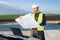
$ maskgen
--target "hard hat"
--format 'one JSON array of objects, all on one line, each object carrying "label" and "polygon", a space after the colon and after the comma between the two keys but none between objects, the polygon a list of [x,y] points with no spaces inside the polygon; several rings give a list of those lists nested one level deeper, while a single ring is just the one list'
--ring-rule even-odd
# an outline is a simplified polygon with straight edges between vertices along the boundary
[{"label": "hard hat", "polygon": [[40,7],[36,4],[34,4],[33,3],[32,8]]}]

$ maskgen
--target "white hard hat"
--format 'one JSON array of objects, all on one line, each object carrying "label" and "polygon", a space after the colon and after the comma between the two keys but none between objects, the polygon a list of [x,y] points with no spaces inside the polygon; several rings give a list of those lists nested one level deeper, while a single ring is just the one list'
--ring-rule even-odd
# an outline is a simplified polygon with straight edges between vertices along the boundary
[{"label": "white hard hat", "polygon": [[36,4],[34,4],[33,3],[32,8],[40,7]]}]

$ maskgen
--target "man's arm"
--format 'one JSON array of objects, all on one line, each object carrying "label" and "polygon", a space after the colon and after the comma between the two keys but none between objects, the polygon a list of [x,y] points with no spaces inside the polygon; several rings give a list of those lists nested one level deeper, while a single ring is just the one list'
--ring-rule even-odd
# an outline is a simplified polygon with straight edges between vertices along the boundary
[{"label": "man's arm", "polygon": [[42,26],[46,25],[46,18],[44,13],[43,15],[43,19],[41,24],[38,24]]}]

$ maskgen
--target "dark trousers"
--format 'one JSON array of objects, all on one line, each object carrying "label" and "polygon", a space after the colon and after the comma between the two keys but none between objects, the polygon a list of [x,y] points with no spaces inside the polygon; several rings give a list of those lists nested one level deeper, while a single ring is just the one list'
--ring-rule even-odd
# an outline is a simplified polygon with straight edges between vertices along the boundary
[{"label": "dark trousers", "polygon": [[32,35],[33,37],[41,39],[41,40],[45,40],[44,31],[39,31],[36,29],[32,29]]}]

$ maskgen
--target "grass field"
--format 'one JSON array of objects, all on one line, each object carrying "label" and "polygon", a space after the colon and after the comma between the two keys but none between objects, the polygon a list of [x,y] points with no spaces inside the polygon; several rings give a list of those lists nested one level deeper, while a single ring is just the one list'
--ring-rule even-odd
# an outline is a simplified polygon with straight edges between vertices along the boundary
[{"label": "grass field", "polygon": [[[0,15],[0,20],[13,20],[18,17],[22,15],[25,15],[23,14],[20,14],[16,15]],[[44,14],[47,16],[51,16],[60,15],[60,14]]]},{"label": "grass field", "polygon": [[60,15],[60,14],[44,14],[47,16],[53,16]]},{"label": "grass field", "polygon": [[12,20],[22,15],[23,14],[18,14],[20,15],[0,15],[0,20]]}]

